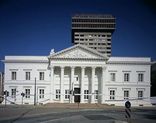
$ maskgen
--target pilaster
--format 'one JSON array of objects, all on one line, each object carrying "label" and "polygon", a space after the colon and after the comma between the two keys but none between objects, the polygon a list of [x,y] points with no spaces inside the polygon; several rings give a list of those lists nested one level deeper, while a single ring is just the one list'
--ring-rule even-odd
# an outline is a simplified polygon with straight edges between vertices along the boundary
[{"label": "pilaster", "polygon": [[102,74],[101,87],[101,102],[102,104],[105,103],[106,96],[105,98],[106,95],[105,92],[105,84],[106,70],[106,66],[103,66],[102,69]]}]

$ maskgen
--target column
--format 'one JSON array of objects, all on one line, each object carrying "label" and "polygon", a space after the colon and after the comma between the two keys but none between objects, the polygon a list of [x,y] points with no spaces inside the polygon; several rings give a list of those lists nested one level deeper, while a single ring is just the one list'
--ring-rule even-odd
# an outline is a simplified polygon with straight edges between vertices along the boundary
[{"label": "column", "polygon": [[105,70],[106,72],[106,67],[104,67],[106,66],[102,67],[102,74],[101,87],[101,95],[102,93],[101,98],[101,103],[104,103],[106,98],[106,92],[105,94],[106,89],[105,88],[105,78],[106,74]]},{"label": "column", "polygon": [[[71,77],[70,90],[72,90],[73,93],[74,89],[74,69],[75,69],[72,65],[71,70]],[[73,103],[74,103],[74,97],[72,93],[70,96],[70,102]]]},{"label": "column", "polygon": [[61,66],[61,82],[60,87],[61,91],[60,89],[61,95],[60,102],[63,103],[64,99],[64,93],[65,95],[64,88],[64,68],[65,67]]},{"label": "column", "polygon": [[91,81],[92,79],[91,84],[91,94],[92,92],[91,99],[91,103],[95,103],[95,98],[93,97],[95,97],[94,93],[95,87],[94,89],[95,85],[95,67],[92,67],[92,77]]},{"label": "column", "polygon": [[50,101],[53,102],[54,98],[54,90],[55,92],[54,87],[54,68],[55,67],[51,66],[51,74],[50,72],[51,78],[51,85],[50,90],[51,88],[50,93]]},{"label": "column", "polygon": [[81,98],[80,103],[84,103],[84,77],[85,71],[85,67],[81,67],[81,93],[80,100]]}]

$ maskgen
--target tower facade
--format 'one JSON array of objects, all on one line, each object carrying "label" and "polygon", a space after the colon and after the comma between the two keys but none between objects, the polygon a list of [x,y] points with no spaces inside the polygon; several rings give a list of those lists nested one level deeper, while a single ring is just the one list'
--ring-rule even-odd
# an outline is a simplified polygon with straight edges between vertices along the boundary
[{"label": "tower facade", "polygon": [[108,56],[109,58],[111,55],[111,45],[112,33],[114,32],[115,28],[115,17],[114,17],[111,15],[76,15],[72,17],[72,42],[75,46],[75,44],[80,44],[88,46],[90,48],[92,48]]}]

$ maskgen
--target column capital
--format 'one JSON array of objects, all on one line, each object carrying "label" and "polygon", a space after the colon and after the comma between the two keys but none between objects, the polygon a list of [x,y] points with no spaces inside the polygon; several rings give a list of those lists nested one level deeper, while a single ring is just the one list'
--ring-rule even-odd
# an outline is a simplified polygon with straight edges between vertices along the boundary
[{"label": "column capital", "polygon": [[85,66],[81,66],[81,69],[85,69],[86,67]]},{"label": "column capital", "polygon": [[70,66],[71,69],[75,69],[75,66]]},{"label": "column capital", "polygon": [[90,67],[93,69],[94,69],[98,68],[95,66]]}]

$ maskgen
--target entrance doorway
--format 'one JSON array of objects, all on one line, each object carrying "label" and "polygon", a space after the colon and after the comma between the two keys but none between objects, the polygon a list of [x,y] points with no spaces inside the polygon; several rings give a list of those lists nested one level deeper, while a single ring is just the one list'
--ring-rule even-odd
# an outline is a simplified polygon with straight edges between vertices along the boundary
[{"label": "entrance doorway", "polygon": [[[80,103],[80,95],[74,95],[74,102],[76,103]],[[74,94],[80,94],[80,88],[74,88]]]}]

